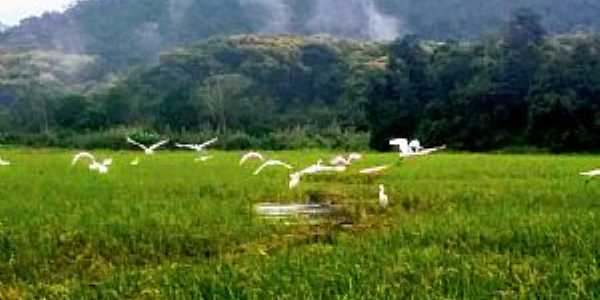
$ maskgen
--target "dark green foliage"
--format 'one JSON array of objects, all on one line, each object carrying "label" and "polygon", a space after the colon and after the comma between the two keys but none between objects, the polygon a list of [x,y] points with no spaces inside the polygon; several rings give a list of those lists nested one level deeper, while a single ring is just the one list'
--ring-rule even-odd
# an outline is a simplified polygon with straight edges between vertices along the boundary
[{"label": "dark green foliage", "polygon": [[[595,151],[600,140],[600,80],[600,38],[587,34],[547,37],[538,17],[529,10],[517,10],[503,35],[478,42],[433,42],[411,35],[388,44],[341,40],[326,37],[260,36],[249,35],[211,39],[163,53],[157,64],[131,68],[124,76],[90,90],[94,83],[66,75],[75,61],[77,74],[91,74],[98,62],[89,66],[91,59],[84,57],[41,53],[25,54],[0,54],[0,82],[0,128],[9,132],[12,142],[58,145],[103,145],[99,141],[79,143],[76,134],[88,136],[120,127],[141,128],[174,136],[190,133],[224,136],[223,148],[255,148],[288,149],[298,147],[355,148],[365,144],[361,137],[371,135],[370,147],[379,150],[389,150],[388,139],[396,137],[420,138],[425,145],[448,144],[451,148],[476,151],[510,148],[538,147],[558,151]],[[359,143],[347,143],[336,138],[336,134],[351,139],[358,135]],[[41,135],[40,142],[36,143],[34,135]]]}]

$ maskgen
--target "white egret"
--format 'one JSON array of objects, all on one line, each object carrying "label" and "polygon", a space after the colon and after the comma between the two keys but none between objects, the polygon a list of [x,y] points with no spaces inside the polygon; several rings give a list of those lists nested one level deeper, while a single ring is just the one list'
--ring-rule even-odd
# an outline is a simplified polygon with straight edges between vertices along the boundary
[{"label": "white egret", "polygon": [[595,177],[600,176],[600,169],[596,169],[594,170],[593,170],[585,172],[581,172],[580,175],[582,176],[586,176],[591,178]]},{"label": "white egret", "polygon": [[337,156],[330,161],[330,165],[337,166],[349,166],[351,163],[351,161],[342,156]]},{"label": "white egret", "polygon": [[130,165],[133,166],[138,166],[140,162],[140,160],[137,156],[133,161],[131,161]]},{"label": "white egret", "polygon": [[140,143],[134,140],[129,137],[127,137],[127,142],[134,145],[139,147],[145,151],[143,152],[147,155],[153,155],[155,152],[155,150],[169,142],[169,140],[163,140],[157,143],[150,146],[147,146]]},{"label": "white egret", "polygon": [[296,187],[299,184],[302,174],[298,173],[300,172],[295,172],[297,173],[290,174],[289,188],[292,189]]},{"label": "white egret", "polygon": [[375,174],[385,170],[391,167],[391,165],[383,165],[385,166],[380,166],[363,169],[364,170],[359,171],[360,174]]},{"label": "white egret", "polygon": [[182,144],[176,143],[175,146],[179,148],[186,148],[191,150],[195,150],[196,152],[200,152],[205,151],[206,148],[211,145],[217,142],[218,140],[218,138],[214,138],[201,144]]},{"label": "white egret", "polygon": [[106,159],[102,162],[98,162],[94,156],[90,153],[86,152],[82,152],[76,155],[75,155],[72,161],[71,165],[75,165],[81,159],[88,159],[90,160],[89,169],[92,171],[97,171],[101,174],[106,174],[108,171],[108,167],[112,164],[113,160],[111,159]]},{"label": "white egret", "polygon": [[254,172],[254,175],[258,175],[264,169],[267,167],[274,166],[280,166],[284,167],[288,169],[293,169],[293,166],[278,160],[268,160],[262,165]]},{"label": "white egret", "polygon": [[337,156],[333,158],[330,162],[330,165],[337,166],[349,166],[355,161],[362,159],[362,155],[358,153],[351,153],[346,156]]},{"label": "white egret", "polygon": [[322,160],[319,160],[316,164],[308,167],[302,170],[292,174],[290,174],[289,188],[292,189],[298,185],[302,176],[310,174],[314,174],[322,172],[342,172],[346,171],[346,166],[326,166],[322,165]]},{"label": "white egret", "polygon": [[12,164],[8,161],[4,160],[0,158],[0,166],[8,166]]},{"label": "white egret", "polygon": [[421,147],[419,140],[413,140],[410,144],[407,139],[403,138],[396,139],[390,140],[389,144],[391,145],[398,146],[400,151],[400,157],[405,158],[417,156],[423,156],[428,155],[434,152],[445,149],[447,147],[445,146],[430,148],[425,148]]},{"label": "white egret", "polygon": [[419,140],[412,140],[409,144],[409,146],[412,152],[419,152],[424,149],[423,148]]},{"label": "white egret", "polygon": [[385,189],[383,184],[380,184],[379,187],[379,203],[380,207],[385,209],[388,205],[389,203],[389,199],[387,195],[385,193]]},{"label": "white egret", "polygon": [[243,165],[246,161],[252,159],[256,159],[262,161],[266,160],[265,159],[261,153],[257,152],[248,152],[242,157],[239,163],[239,165]]}]

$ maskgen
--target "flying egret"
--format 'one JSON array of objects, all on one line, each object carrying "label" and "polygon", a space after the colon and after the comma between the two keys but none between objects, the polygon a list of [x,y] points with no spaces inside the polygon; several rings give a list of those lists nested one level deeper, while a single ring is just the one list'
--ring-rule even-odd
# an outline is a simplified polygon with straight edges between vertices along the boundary
[{"label": "flying egret", "polygon": [[412,140],[409,144],[411,151],[416,153],[422,151],[423,149],[419,140]]},{"label": "flying egret", "polygon": [[596,169],[594,170],[593,170],[585,172],[581,172],[580,175],[582,176],[586,176],[591,178],[595,177],[600,176],[600,169]]},{"label": "flying egret", "polygon": [[278,160],[268,160],[262,165],[254,172],[254,175],[258,175],[264,168],[271,166],[280,166],[284,167],[288,169],[293,169],[293,166]]},{"label": "flying egret", "polygon": [[351,163],[351,161],[342,156],[337,156],[330,161],[330,165],[337,166],[349,166]]},{"label": "flying egret", "polygon": [[218,141],[218,138],[214,138],[201,144],[182,144],[176,143],[175,146],[179,148],[186,148],[191,150],[195,150],[197,152],[201,152],[206,150],[204,149]]},{"label": "flying egret", "polygon": [[322,160],[319,160],[316,165],[312,165],[302,170],[292,174],[290,174],[289,188],[292,189],[298,185],[302,176],[310,174],[314,174],[322,172],[343,172],[346,170],[346,166],[326,166],[322,165]]},{"label": "flying egret", "polygon": [[255,152],[248,152],[242,157],[239,163],[239,165],[243,165],[246,161],[252,159],[256,159],[262,161],[266,160],[265,159],[261,153]]},{"label": "flying egret", "polygon": [[375,174],[385,170],[391,167],[391,165],[383,165],[385,166],[380,166],[369,168],[364,169],[358,172],[361,174]]},{"label": "flying egret", "polygon": [[9,166],[11,163],[8,161],[4,160],[0,158],[0,166]]},{"label": "flying egret", "polygon": [[112,163],[112,159],[106,159],[102,162],[98,162],[94,156],[90,153],[86,152],[82,152],[76,155],[75,155],[72,161],[71,165],[75,165],[81,159],[88,159],[90,160],[89,169],[92,171],[97,171],[101,174],[106,174],[108,171],[108,167],[113,164]]},{"label": "flying egret", "polygon": [[[390,140],[389,144],[391,145],[398,146],[400,151],[400,157],[407,158],[417,156],[424,156],[440,150],[446,149],[446,146],[437,147],[431,148],[423,148],[417,140],[413,140],[410,144],[407,139],[403,138],[394,139]],[[414,151],[413,149],[418,149],[418,151]]]},{"label": "flying egret", "polygon": [[385,189],[383,184],[380,184],[379,187],[379,203],[380,207],[384,209],[388,206],[389,202],[389,198],[388,197],[385,193]]},{"label": "flying egret", "polygon": [[157,143],[150,146],[146,146],[134,140],[129,137],[126,138],[127,142],[134,145],[139,147],[144,150],[145,155],[153,155],[155,152],[155,150],[169,142],[169,140],[163,140]]}]

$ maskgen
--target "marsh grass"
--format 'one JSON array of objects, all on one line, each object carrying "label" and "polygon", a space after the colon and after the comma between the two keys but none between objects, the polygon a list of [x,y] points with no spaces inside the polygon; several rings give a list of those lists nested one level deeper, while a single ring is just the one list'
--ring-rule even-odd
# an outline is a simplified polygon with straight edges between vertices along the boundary
[{"label": "marsh grass", "polygon": [[[354,174],[361,168],[396,162],[394,154],[369,154],[347,173],[307,177],[295,191],[287,189],[287,170],[271,169],[258,176],[251,176],[256,162],[240,168],[238,152],[215,152],[215,160],[195,164],[193,153],[163,152],[150,158],[133,152],[98,152],[99,157],[112,156],[116,163],[105,177],[88,171],[84,166],[70,167],[72,152],[58,150],[1,149],[0,156],[14,162],[9,168],[0,168],[0,299],[42,298],[55,299],[171,299],[192,298],[277,299],[498,298],[600,298],[600,181],[587,184],[576,173],[599,165],[598,156],[444,154],[404,161],[378,177],[362,177]],[[289,226],[262,221],[252,214],[252,205],[259,202],[299,202],[329,202],[344,207],[345,224],[327,223],[316,226],[300,224]],[[335,153],[315,151],[267,152],[268,157],[285,160],[297,166],[306,166]],[[376,207],[378,183],[386,184],[392,207],[385,211]],[[142,162],[135,168],[128,164],[138,155]]]}]

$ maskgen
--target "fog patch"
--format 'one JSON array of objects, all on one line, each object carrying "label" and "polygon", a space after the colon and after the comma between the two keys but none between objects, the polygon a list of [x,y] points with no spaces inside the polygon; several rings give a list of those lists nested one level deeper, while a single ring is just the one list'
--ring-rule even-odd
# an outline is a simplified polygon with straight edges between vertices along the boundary
[{"label": "fog patch", "polygon": [[307,25],[308,31],[312,33],[326,33],[338,36],[347,37],[358,37],[367,39],[387,41],[397,38],[401,35],[401,26],[403,23],[399,19],[392,16],[381,14],[373,0],[316,0],[313,14]]},{"label": "fog patch", "polygon": [[258,30],[263,33],[288,33],[292,30],[291,26],[291,22],[293,14],[290,7],[282,0],[240,0],[240,4],[244,7],[251,5],[256,5],[265,10],[264,22],[262,27]]}]

